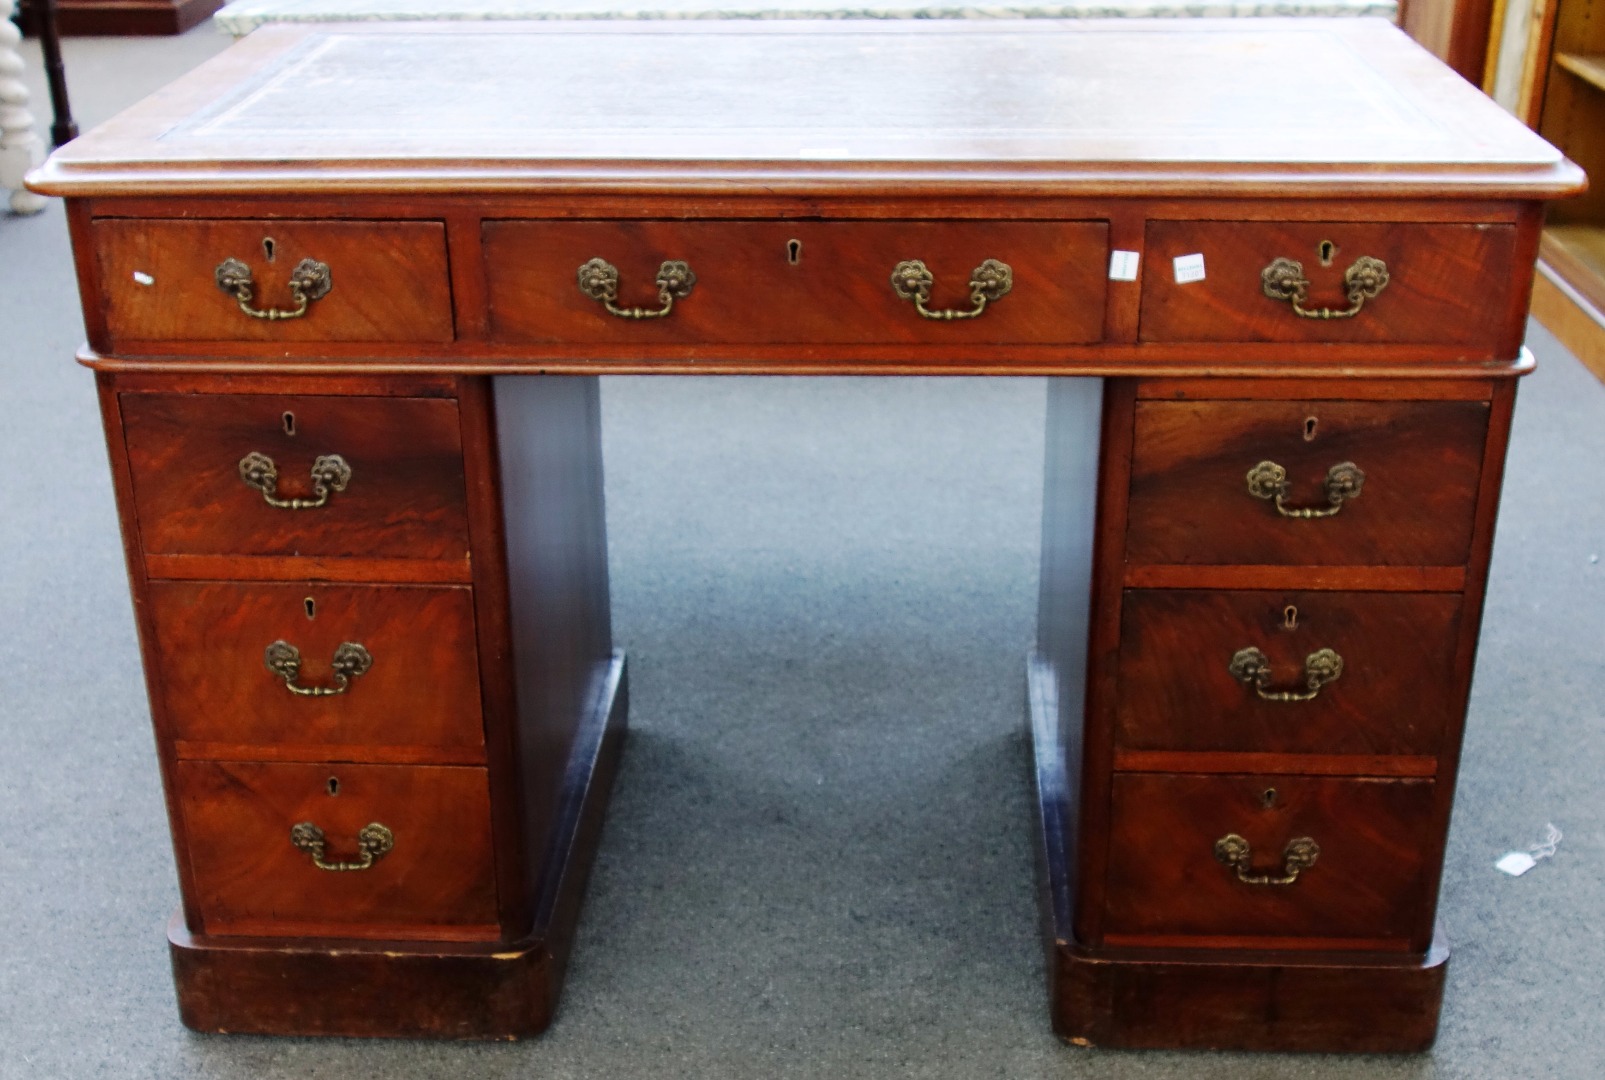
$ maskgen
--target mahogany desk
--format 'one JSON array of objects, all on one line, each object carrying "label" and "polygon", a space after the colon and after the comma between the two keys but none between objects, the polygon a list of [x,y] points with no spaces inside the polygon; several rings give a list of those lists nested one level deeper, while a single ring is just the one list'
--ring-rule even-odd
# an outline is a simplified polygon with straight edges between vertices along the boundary
[{"label": "mahogany desk", "polygon": [[608,373],[1050,374],[1040,629],[1030,669],[1054,1025],[1064,1037],[1100,1045],[1414,1050],[1433,1040],[1448,952],[1433,922],[1523,333],[1543,199],[1578,191],[1580,171],[1384,22],[538,24],[525,28],[276,28],[263,31],[51,159],[31,183],[66,198],[134,592],[184,903],[169,932],[182,1018],[200,1030],[503,1037],[540,1031],[551,1016],[626,719],[625,664],[610,635],[596,375]]}]

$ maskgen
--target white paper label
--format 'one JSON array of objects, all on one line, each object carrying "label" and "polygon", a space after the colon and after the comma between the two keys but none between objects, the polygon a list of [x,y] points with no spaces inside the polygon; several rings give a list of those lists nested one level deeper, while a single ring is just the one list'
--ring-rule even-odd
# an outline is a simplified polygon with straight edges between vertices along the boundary
[{"label": "white paper label", "polygon": [[155,280],[151,275],[142,271],[135,271],[133,274],[133,280],[137,283],[143,286],[149,286],[154,284]]},{"label": "white paper label", "polygon": [[1173,260],[1174,270],[1174,279],[1177,284],[1186,284],[1205,280],[1205,271],[1204,256],[1200,253],[1176,256]]},{"label": "white paper label", "polygon": [[1511,876],[1521,876],[1533,868],[1536,864],[1536,860],[1528,852],[1514,851],[1506,854],[1494,864],[1497,869]]},{"label": "white paper label", "polygon": [[1134,251],[1120,250],[1112,250],[1109,268],[1109,279],[1117,281],[1136,281],[1140,260],[1140,253]]}]

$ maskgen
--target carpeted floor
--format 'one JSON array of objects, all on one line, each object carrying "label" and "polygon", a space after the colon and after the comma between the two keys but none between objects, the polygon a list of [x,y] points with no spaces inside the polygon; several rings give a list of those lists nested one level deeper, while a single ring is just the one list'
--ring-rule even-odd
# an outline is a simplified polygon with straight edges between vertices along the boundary
[{"label": "carpeted floor", "polygon": [[[1541,365],[1521,393],[1440,915],[1455,946],[1441,1037],[1433,1054],[1404,1059],[1097,1052],[1066,1048],[1048,1034],[1035,916],[1022,665],[1033,635],[1044,401],[1042,380],[604,380],[608,491],[617,640],[632,652],[632,729],[561,1010],[547,1036],[524,1044],[464,1045],[193,1036],[174,1017],[163,930],[177,895],[90,375],[70,361],[82,334],[60,206],[33,219],[0,217],[0,673],[0,1079],[131,1078],[690,1077],[1000,1077],[1595,1078],[1605,1073],[1605,842],[1605,729],[1600,701],[1605,605],[1605,390],[1539,329],[1531,341]],[[79,115],[95,122],[222,46],[207,27],[176,39],[69,41],[67,58]],[[1567,833],[1556,857],[1519,880],[1495,872],[1494,858],[1537,840],[1550,820]]]}]

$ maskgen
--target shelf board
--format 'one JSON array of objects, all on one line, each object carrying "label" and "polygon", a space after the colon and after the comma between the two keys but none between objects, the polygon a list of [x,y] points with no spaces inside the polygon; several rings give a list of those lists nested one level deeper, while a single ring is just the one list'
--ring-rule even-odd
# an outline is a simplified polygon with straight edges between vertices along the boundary
[{"label": "shelf board", "polygon": [[1605,90],[1605,55],[1576,53],[1556,52],[1553,57],[1556,65],[1598,89]]}]

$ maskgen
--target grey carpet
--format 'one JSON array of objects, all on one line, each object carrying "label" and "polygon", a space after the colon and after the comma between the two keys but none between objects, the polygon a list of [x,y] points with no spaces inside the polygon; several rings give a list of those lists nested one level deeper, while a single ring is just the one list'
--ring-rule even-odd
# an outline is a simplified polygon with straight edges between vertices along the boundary
[{"label": "grey carpet", "polygon": [[[1096,1052],[1064,1048],[1049,1035],[1035,923],[1022,664],[1033,635],[1044,383],[1031,380],[606,379],[603,386],[616,638],[632,652],[632,731],[560,1012],[548,1035],[528,1043],[479,1045],[193,1036],[176,1023],[162,932],[177,895],[91,378],[70,359],[82,335],[60,206],[35,219],[0,217],[0,862],[0,1077],[10,1078],[815,1077],[1587,1078],[1605,1073],[1602,796],[1601,647],[1605,634],[1605,390],[1539,329],[1531,342],[1542,363],[1521,394],[1440,914],[1454,945],[1441,1040],[1432,1055],[1398,1058]],[[80,115],[93,122],[219,47],[205,28],[174,40],[69,41],[67,58]],[[1536,840],[1548,820],[1567,831],[1557,857],[1518,880],[1492,870],[1500,852]]]}]

